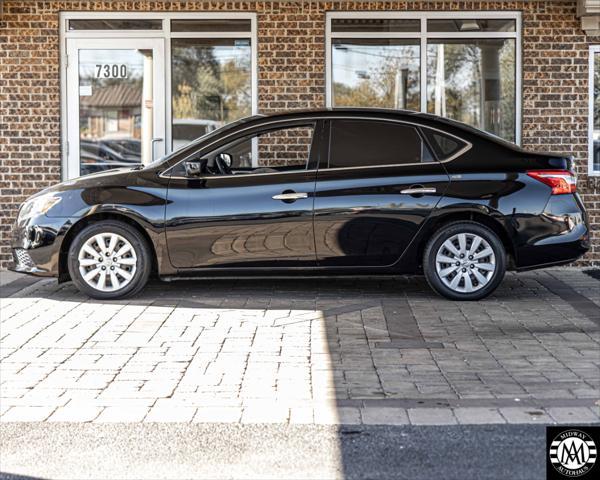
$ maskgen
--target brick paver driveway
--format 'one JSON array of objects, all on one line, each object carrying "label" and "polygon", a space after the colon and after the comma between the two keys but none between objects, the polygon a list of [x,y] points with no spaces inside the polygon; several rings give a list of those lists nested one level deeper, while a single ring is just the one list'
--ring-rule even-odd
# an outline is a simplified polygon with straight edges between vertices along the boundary
[{"label": "brick paver driveway", "polygon": [[140,296],[124,301],[102,302],[84,298],[70,283],[60,286],[47,279],[29,286],[5,284],[1,308],[0,420],[7,421],[148,422],[247,422],[417,424],[560,422],[597,422],[600,375],[600,281],[579,269],[554,269],[508,276],[495,295],[482,302],[450,302],[434,295],[421,278],[342,280],[213,280],[171,283],[153,282]]}]

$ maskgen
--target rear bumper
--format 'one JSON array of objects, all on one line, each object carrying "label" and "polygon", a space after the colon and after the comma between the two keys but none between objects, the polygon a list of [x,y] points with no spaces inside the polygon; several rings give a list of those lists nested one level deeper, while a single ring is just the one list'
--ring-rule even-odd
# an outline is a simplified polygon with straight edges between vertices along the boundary
[{"label": "rear bumper", "polygon": [[590,233],[587,215],[581,201],[577,195],[559,195],[551,197],[543,213],[537,216],[518,218],[514,221],[522,227],[517,230],[522,237],[516,252],[516,269],[520,271],[571,263],[584,255],[591,247]]}]

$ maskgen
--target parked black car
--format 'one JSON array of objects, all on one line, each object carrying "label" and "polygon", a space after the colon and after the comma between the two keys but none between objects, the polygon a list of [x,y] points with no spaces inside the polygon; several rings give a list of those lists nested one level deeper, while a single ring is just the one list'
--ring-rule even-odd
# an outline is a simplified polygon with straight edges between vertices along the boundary
[{"label": "parked black car", "polygon": [[520,270],[570,263],[589,249],[589,231],[585,210],[577,193],[572,159],[564,155],[532,153],[460,123],[420,113],[364,109],[335,109],[251,117],[206,134],[195,142],[150,165],[92,174],[51,187],[28,199],[21,207],[14,233],[14,270],[72,281],[85,294],[102,299],[128,296],[139,292],[153,273],[164,279],[200,276],[405,274],[423,272],[434,290],[451,299],[472,300],[487,296],[499,285],[507,269]]}]

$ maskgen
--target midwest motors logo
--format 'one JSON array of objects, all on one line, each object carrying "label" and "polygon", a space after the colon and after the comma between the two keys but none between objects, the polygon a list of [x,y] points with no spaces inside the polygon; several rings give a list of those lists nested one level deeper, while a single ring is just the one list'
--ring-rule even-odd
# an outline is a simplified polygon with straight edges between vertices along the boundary
[{"label": "midwest motors logo", "polygon": [[575,478],[583,476],[590,472],[596,462],[597,452],[597,448],[596,444],[590,435],[578,429],[568,429],[563,431],[554,437],[550,445],[549,452],[549,458],[552,465],[557,472],[565,477]]}]

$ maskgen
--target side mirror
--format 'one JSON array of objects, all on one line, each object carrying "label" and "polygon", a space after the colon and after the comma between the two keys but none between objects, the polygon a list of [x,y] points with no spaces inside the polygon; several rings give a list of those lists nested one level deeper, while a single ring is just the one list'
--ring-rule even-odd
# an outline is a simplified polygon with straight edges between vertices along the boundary
[{"label": "side mirror", "polygon": [[220,153],[219,156],[220,160],[229,168],[231,168],[233,162],[232,157],[232,155],[227,153]]},{"label": "side mirror", "polygon": [[192,161],[188,161],[184,162],[185,171],[187,176],[197,176],[201,174],[202,172],[202,167],[203,161],[194,160]]}]

